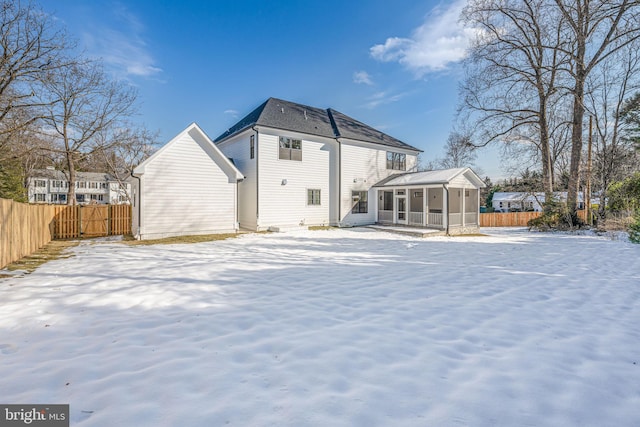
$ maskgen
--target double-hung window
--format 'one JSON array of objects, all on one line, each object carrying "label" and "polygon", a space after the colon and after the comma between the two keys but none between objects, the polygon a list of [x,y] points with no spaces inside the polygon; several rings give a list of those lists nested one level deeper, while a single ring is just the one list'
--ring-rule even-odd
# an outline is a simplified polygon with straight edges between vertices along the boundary
[{"label": "double-hung window", "polygon": [[302,142],[300,139],[296,139],[285,137],[279,137],[279,159],[284,160],[291,160],[302,161]]},{"label": "double-hung window", "polygon": [[393,152],[387,152],[387,162],[386,169],[397,170],[402,170],[402,171],[406,170],[406,154]]},{"label": "double-hung window", "polygon": [[255,135],[251,135],[250,138],[250,159],[254,159],[255,157]]}]

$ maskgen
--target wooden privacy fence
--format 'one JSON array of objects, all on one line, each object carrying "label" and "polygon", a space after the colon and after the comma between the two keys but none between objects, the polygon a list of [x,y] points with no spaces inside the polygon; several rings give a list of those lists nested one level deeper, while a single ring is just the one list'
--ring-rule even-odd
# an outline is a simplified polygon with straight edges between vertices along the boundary
[{"label": "wooden privacy fence", "polygon": [[[480,227],[508,227],[527,226],[529,220],[536,218],[542,215],[542,212],[512,212],[508,213],[480,213]],[[577,212],[579,216],[584,221],[586,221],[586,210],[582,210]]]},{"label": "wooden privacy fence", "polygon": [[131,205],[97,205],[79,206],[75,206],[65,206],[66,209],[58,213],[53,221],[53,227],[54,239],[62,239],[92,237],[129,234],[131,231]]},{"label": "wooden privacy fence", "polygon": [[30,205],[0,198],[0,268],[34,252],[49,242],[53,239],[53,232],[52,223],[53,219],[64,206],[36,205]]},{"label": "wooden privacy fence", "polygon": [[0,198],[0,268],[4,268],[8,264],[33,253],[54,239],[64,239],[129,234],[131,229],[131,207],[127,205],[91,205],[87,206],[41,205],[26,204]]}]

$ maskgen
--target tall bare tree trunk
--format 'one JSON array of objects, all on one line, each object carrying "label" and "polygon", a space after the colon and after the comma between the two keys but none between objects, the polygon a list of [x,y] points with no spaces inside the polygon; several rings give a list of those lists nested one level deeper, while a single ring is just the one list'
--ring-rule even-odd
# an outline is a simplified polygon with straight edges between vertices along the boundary
[{"label": "tall bare tree trunk", "polygon": [[74,153],[71,151],[67,151],[66,156],[67,163],[69,174],[69,179],[68,181],[69,185],[67,195],[67,205],[73,205],[77,204],[75,188],[76,178],[76,169],[74,157]]},{"label": "tall bare tree trunk", "polygon": [[567,199],[567,207],[573,223],[577,223],[578,194],[579,192],[581,158],[583,146],[583,135],[584,103],[584,70],[578,69],[576,73],[576,81],[574,89],[573,117],[572,126],[572,140],[570,170]]}]

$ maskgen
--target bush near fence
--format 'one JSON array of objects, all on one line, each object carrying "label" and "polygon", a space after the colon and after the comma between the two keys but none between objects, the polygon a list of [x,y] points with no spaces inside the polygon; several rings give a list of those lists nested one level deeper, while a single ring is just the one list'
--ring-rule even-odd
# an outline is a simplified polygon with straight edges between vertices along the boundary
[{"label": "bush near fence", "polygon": [[[480,213],[480,227],[518,227],[527,226],[529,220],[536,218],[542,215],[542,212],[512,212],[508,213]],[[579,217],[586,221],[586,210],[582,210],[578,212]]]},{"label": "bush near fence", "polygon": [[129,234],[131,229],[131,207],[127,205],[91,205],[87,206],[47,205],[26,204],[0,198],[0,269],[9,264],[33,253],[54,239],[64,239],[113,235]]}]

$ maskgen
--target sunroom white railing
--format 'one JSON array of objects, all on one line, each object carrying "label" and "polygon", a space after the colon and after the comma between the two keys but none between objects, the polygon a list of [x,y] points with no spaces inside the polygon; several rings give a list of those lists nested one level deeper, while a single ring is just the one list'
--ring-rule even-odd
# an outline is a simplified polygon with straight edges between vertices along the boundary
[{"label": "sunroom white railing", "polygon": [[443,224],[443,214],[439,213],[429,213],[428,216],[428,225],[437,225],[442,226]]},{"label": "sunroom white railing", "polygon": [[423,225],[423,212],[410,212],[409,217],[409,224],[412,225]]}]

